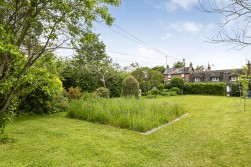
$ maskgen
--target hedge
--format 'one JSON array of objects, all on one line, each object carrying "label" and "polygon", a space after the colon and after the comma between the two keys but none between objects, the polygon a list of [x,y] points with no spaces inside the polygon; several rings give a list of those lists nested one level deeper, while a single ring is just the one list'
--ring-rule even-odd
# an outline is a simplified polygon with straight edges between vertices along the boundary
[{"label": "hedge", "polygon": [[185,94],[194,94],[211,95],[219,95],[224,96],[226,93],[226,83],[222,82],[219,82],[215,83],[185,83],[184,89],[183,92]]}]

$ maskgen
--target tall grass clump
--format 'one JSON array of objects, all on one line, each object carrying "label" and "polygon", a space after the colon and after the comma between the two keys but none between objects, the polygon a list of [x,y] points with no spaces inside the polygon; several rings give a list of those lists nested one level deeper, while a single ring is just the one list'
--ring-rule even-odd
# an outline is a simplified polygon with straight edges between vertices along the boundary
[{"label": "tall grass clump", "polygon": [[168,122],[184,114],[184,110],[179,105],[175,104],[169,104],[163,101],[159,100],[137,99],[133,98],[119,99],[103,99],[99,99],[81,100],[74,100],[70,103],[67,114],[68,117],[73,118],[84,120],[92,122],[110,125],[117,127],[124,128],[137,131],[144,132],[158,126]]}]

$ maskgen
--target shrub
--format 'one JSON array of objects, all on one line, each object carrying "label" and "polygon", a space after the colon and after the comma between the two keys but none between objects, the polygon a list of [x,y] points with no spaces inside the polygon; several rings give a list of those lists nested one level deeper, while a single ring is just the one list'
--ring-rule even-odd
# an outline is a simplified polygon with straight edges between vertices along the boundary
[{"label": "shrub", "polygon": [[181,94],[181,90],[177,87],[172,87],[171,90],[172,91],[176,92],[177,94]]},{"label": "shrub", "polygon": [[164,84],[161,84],[157,86],[157,88],[160,92],[161,91],[164,89]]},{"label": "shrub", "polygon": [[164,89],[171,89],[171,84],[169,83],[165,83],[164,85]]},{"label": "shrub", "polygon": [[122,84],[122,96],[126,96],[126,97],[130,96],[134,96],[138,98],[139,98],[139,83],[133,76],[129,76],[125,78]]},{"label": "shrub", "polygon": [[176,91],[170,91],[169,94],[170,92],[170,96],[177,96],[178,95]]},{"label": "shrub", "polygon": [[80,87],[76,86],[78,87],[73,88],[75,87],[70,87],[68,90],[68,97],[71,99],[79,99],[82,95]]},{"label": "shrub", "polygon": [[211,95],[219,95],[224,96],[226,93],[226,83],[222,82],[217,82],[219,83],[186,83],[184,89],[184,94],[194,94]]},{"label": "shrub", "polygon": [[109,89],[102,87],[101,87],[97,89],[96,90],[94,93],[97,97],[105,98],[109,98],[110,93]]},{"label": "shrub", "polygon": [[170,93],[168,92],[161,92],[161,95],[164,96],[170,96]]},{"label": "shrub", "polygon": [[179,89],[183,89],[184,85],[184,80],[182,78],[178,77],[175,77],[171,79],[170,82],[171,87],[178,87]]},{"label": "shrub", "polygon": [[147,93],[150,95],[156,95],[160,94],[160,91],[156,88],[154,88]]},{"label": "shrub", "polygon": [[170,90],[166,89],[163,89],[162,92],[168,92]]},{"label": "shrub", "polygon": [[237,83],[232,83],[231,86],[231,96],[240,96],[239,88],[239,84]]}]

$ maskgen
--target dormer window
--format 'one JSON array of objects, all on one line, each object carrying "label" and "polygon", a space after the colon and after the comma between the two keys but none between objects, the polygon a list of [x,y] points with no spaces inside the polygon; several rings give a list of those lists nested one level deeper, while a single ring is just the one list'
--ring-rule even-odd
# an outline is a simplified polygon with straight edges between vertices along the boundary
[{"label": "dormer window", "polygon": [[212,77],[212,81],[215,82],[219,82],[220,78],[218,77]]},{"label": "dormer window", "polygon": [[201,82],[202,79],[199,77],[195,77],[194,80],[196,82]]},{"label": "dormer window", "polygon": [[237,76],[231,76],[231,81],[237,81]]}]

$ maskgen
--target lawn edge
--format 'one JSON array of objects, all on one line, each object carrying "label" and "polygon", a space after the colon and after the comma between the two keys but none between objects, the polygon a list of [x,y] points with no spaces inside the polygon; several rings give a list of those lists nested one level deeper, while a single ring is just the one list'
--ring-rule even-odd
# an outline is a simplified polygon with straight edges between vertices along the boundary
[{"label": "lawn edge", "polygon": [[189,114],[190,113],[187,113],[183,115],[167,123],[154,128],[150,130],[143,133],[141,134],[148,135],[160,129],[169,125],[178,121]]}]

